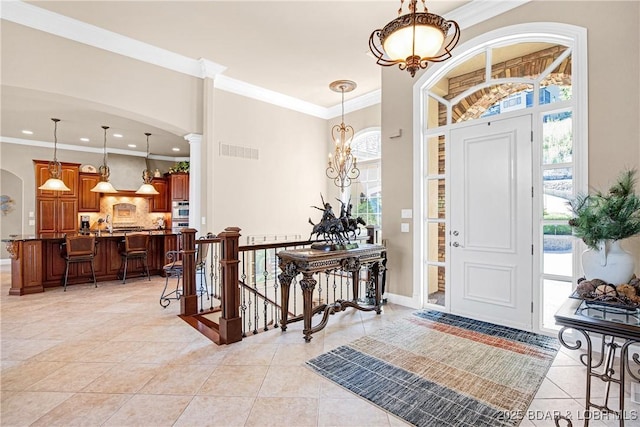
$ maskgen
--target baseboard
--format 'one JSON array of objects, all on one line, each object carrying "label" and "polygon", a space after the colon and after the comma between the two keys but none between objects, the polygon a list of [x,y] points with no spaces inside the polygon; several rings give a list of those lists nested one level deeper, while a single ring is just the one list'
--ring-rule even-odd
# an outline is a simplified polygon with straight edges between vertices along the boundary
[{"label": "baseboard", "polygon": [[387,301],[387,302],[411,308],[417,309],[421,308],[419,302],[413,298],[401,295],[394,294],[390,293],[384,293],[384,297]]}]

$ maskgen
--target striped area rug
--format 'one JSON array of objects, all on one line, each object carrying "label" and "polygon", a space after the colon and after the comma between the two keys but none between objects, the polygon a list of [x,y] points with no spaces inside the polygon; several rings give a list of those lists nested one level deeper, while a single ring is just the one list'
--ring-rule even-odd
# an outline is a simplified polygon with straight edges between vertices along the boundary
[{"label": "striped area rug", "polygon": [[436,311],[422,311],[402,319],[390,326],[319,356],[306,363],[320,374],[400,418],[416,426],[453,427],[474,426],[518,426],[554,359],[560,344],[553,338]]}]

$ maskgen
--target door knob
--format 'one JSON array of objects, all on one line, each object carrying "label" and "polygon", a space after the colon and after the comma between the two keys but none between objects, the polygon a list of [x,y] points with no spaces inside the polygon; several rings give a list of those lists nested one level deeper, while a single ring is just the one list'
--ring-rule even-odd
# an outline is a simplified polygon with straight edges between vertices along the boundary
[{"label": "door knob", "polygon": [[455,247],[461,247],[461,246],[458,242],[454,242],[451,244]]},{"label": "door knob", "polygon": [[452,234],[455,236],[458,236],[459,234],[459,232],[455,230],[454,230]]}]

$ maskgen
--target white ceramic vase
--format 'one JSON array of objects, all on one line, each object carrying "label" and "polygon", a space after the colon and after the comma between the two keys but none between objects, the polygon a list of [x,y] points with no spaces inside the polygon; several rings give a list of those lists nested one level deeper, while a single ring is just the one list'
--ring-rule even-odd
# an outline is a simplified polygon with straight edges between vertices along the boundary
[{"label": "white ceramic vase", "polygon": [[628,283],[634,274],[635,264],[633,255],[623,249],[620,244],[620,241],[602,240],[598,246],[598,250],[588,249],[582,253],[582,265],[586,280],[600,279],[608,283],[616,285]]}]

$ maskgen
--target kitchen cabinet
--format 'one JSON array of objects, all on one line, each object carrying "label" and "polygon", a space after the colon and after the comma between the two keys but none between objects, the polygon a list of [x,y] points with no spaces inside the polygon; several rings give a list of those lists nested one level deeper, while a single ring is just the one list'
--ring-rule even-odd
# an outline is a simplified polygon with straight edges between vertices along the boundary
[{"label": "kitchen cabinet", "polygon": [[61,178],[65,185],[72,191],[59,192],[61,191],[41,190],[37,188],[45,183],[50,176],[48,168],[49,161],[39,160],[34,160],[36,183],[36,197],[45,197],[52,198],[58,196],[68,198],[77,198],[78,194],[78,182],[79,168],[80,164],[74,163],[61,163],[62,167]]},{"label": "kitchen cabinet", "polygon": [[62,167],[61,179],[72,190],[63,192],[43,190],[37,189],[49,178],[48,161],[34,160],[35,171],[36,197],[36,233],[62,233],[77,232],[78,228],[78,186],[79,168],[80,164],[76,163],[61,163]]},{"label": "kitchen cabinet", "polygon": [[168,179],[170,184],[171,201],[189,201],[189,173],[174,173],[168,175]]},{"label": "kitchen cabinet", "polygon": [[79,212],[100,212],[100,193],[96,192],[91,192],[91,189],[95,187],[100,180],[99,174],[95,173],[89,173],[79,172]]},{"label": "kitchen cabinet", "polygon": [[74,233],[78,231],[78,201],[74,198],[38,198],[36,201],[36,222],[37,228],[36,233]]},{"label": "kitchen cabinet", "polygon": [[159,193],[158,195],[154,195],[150,200],[149,205],[149,212],[169,212],[171,208],[169,189],[169,185],[166,179],[160,178],[153,178],[151,183],[153,186]]}]

